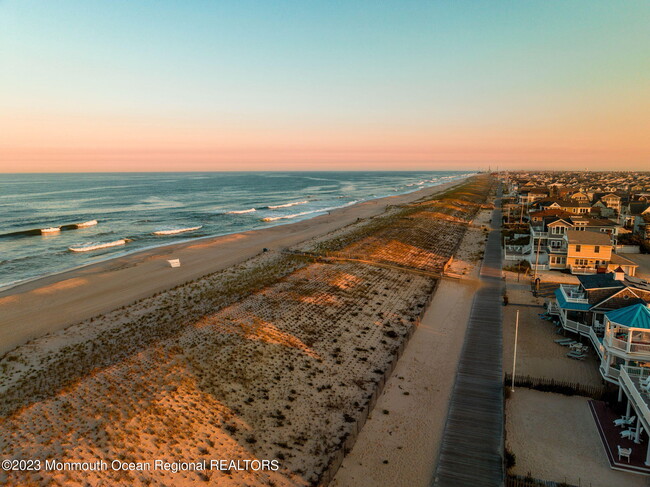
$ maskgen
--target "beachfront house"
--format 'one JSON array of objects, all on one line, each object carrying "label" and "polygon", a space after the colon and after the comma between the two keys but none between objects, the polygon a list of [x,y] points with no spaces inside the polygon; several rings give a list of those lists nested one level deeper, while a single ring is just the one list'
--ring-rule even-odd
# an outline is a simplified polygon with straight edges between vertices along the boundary
[{"label": "beachfront house", "polygon": [[554,270],[568,269],[574,274],[585,274],[612,271],[620,265],[628,275],[634,275],[638,266],[633,262],[613,252],[614,247],[612,239],[616,239],[622,228],[610,220],[570,214],[563,209],[552,209],[552,208],[530,213],[530,244],[528,258],[532,265],[537,263],[539,268]]},{"label": "beachfront house", "polygon": [[571,229],[566,231],[565,238],[567,246],[566,263],[566,267],[570,270],[572,274],[587,274],[601,272],[605,272],[611,258],[612,252],[612,245],[609,235],[598,232],[588,232]]},{"label": "beachfront house", "polygon": [[558,315],[562,328],[567,331],[581,335],[590,339],[597,351],[602,350],[602,343],[605,332],[605,316],[608,312],[636,304],[650,302],[650,283],[642,279],[625,274],[619,267],[616,271],[603,274],[578,275],[580,285],[570,285],[562,284],[555,291],[555,299],[548,304],[549,312]]},{"label": "beachfront house", "polygon": [[[645,474],[650,474],[650,390],[650,305],[644,301],[605,313],[605,332],[600,344],[596,349],[600,359],[600,372],[606,380],[618,386],[618,402],[625,406],[625,413],[621,418],[603,402],[589,401],[611,468]],[[628,449],[627,462],[623,463],[615,453],[619,447]]]}]

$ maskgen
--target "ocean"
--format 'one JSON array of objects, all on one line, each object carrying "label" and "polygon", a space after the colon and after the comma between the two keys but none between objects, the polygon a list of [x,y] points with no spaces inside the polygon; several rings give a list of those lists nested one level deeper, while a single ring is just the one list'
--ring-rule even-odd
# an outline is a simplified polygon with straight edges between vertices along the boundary
[{"label": "ocean", "polygon": [[[0,174],[0,288],[45,275],[56,273],[147,248],[209,236],[216,236],[289,223],[318,216],[332,210],[366,200],[410,192],[460,179],[472,173],[452,171],[427,171],[423,172],[248,172],[174,173],[88,173],[66,174]],[[68,248],[114,242],[128,238],[125,245],[74,253]],[[157,231],[184,229],[202,227],[196,230],[170,235],[153,235]],[[98,224],[78,229],[75,224],[95,220]],[[40,229],[62,227],[58,233],[42,234]]]}]

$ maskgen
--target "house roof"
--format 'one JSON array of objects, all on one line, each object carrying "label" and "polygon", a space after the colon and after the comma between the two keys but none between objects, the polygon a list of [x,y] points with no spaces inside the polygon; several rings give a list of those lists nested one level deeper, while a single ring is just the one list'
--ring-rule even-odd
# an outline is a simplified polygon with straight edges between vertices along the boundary
[{"label": "house roof", "polygon": [[544,220],[547,222],[547,226],[549,226],[553,225],[557,223],[563,223],[569,226],[572,226],[571,221],[572,220],[558,217],[548,217]]},{"label": "house roof", "polygon": [[555,203],[561,207],[568,207],[572,208],[579,207],[589,207],[590,205],[586,203],[571,199],[547,199],[547,200],[539,202],[539,206],[549,206]]},{"label": "house roof", "polygon": [[545,217],[554,216],[565,217],[569,217],[573,214],[564,210],[556,208],[547,208],[549,209],[540,210],[528,213],[531,218]]},{"label": "house roof", "polygon": [[588,303],[578,303],[570,302],[566,301],[565,297],[560,288],[559,288],[554,291],[559,307],[563,309],[570,310],[581,311],[585,311],[589,310],[591,305]]},{"label": "house roof", "polygon": [[605,313],[605,315],[611,322],[632,328],[637,328],[650,329],[650,310],[646,304],[639,303],[636,304]]},{"label": "house roof", "polygon": [[585,290],[603,288],[622,288],[626,286],[620,281],[614,279],[613,273],[607,273],[603,274],[579,275],[577,277]]},{"label": "house roof", "polygon": [[604,246],[611,245],[610,237],[606,234],[599,232],[592,232],[573,230],[568,230],[566,234],[569,242],[571,244],[600,245]]},{"label": "house roof", "polygon": [[523,187],[520,192],[522,194],[548,194],[549,192],[547,188],[533,187]]},{"label": "house roof", "polygon": [[627,276],[626,274],[625,279],[626,284],[632,287],[640,289],[644,291],[650,292],[650,284],[648,281],[635,276]]},{"label": "house roof", "polygon": [[[616,272],[623,272],[623,269],[620,268],[621,265],[638,267],[638,264],[637,264],[630,260],[618,254],[612,253],[610,260],[611,264],[617,265],[619,266],[616,270]],[[620,271],[617,269],[621,269]]]},{"label": "house roof", "polygon": [[642,202],[638,201],[640,202],[631,202],[629,205],[629,214],[632,215],[641,215],[650,205],[646,202]]},{"label": "house roof", "polygon": [[609,219],[601,218],[584,218],[587,222],[587,226],[609,227],[615,226],[616,224],[610,220]]}]

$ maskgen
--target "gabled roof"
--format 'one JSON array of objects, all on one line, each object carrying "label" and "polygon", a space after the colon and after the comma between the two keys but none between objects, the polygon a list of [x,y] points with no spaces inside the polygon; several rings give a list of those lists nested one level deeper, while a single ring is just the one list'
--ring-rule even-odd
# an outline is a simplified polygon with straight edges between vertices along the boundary
[{"label": "gabled roof", "polygon": [[634,305],[629,306],[605,313],[605,315],[611,322],[632,328],[637,328],[650,329],[650,310],[646,304],[639,303]]},{"label": "gabled roof", "polygon": [[545,221],[547,226],[553,225],[557,223],[563,223],[568,226],[572,226],[571,220],[558,217],[553,217],[545,219]]}]

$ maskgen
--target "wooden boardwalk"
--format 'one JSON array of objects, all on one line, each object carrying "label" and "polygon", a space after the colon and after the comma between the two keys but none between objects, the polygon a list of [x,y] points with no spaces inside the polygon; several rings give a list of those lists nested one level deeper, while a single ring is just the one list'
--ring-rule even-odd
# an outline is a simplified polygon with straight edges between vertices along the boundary
[{"label": "wooden boardwalk", "polygon": [[489,235],[480,274],[483,286],[475,294],[451,399],[436,470],[431,485],[435,487],[481,487],[500,486],[504,485],[503,452],[504,411],[502,356],[502,304],[503,284],[501,278],[501,245],[500,240],[501,212],[497,206],[492,215],[492,230]]}]

